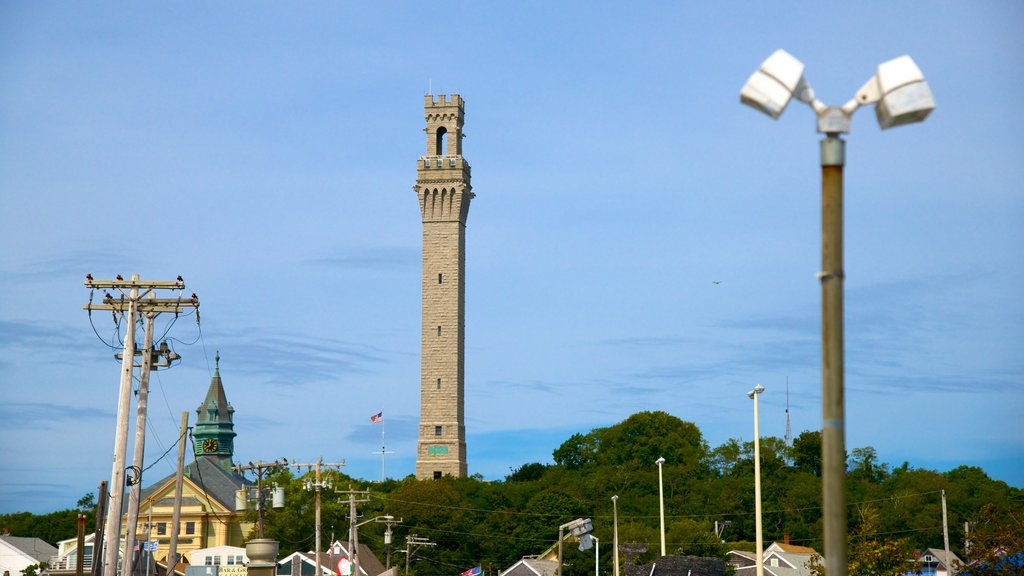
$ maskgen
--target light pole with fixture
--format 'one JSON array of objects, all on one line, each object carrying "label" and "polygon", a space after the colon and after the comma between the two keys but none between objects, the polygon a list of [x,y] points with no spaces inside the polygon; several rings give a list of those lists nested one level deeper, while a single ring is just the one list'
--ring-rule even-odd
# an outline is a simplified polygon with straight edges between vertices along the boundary
[{"label": "light pole with fixture", "polygon": [[599,539],[597,536],[591,535],[591,540],[593,541],[595,552],[595,576],[599,576]]},{"label": "light pole with fixture", "polygon": [[841,107],[827,106],[817,99],[803,76],[804,64],[783,50],[778,50],[770,56],[748,80],[741,91],[740,101],[777,119],[793,97],[811,106],[817,117],[817,131],[826,135],[820,146],[822,178],[822,271],[817,274],[822,288],[822,441],[823,513],[825,570],[830,576],[847,576],[845,481],[845,443],[843,305],[843,171],[845,160],[845,141],[839,136],[850,132],[852,114],[859,106],[874,103],[878,124],[883,129],[924,120],[935,107],[934,99],[922,73],[909,56],[902,56],[879,65],[876,74],[861,87],[853,98]]},{"label": "light pole with fixture", "polygon": [[759,384],[746,394],[754,401],[754,460],[755,482],[755,506],[756,554],[755,558],[756,576],[763,576],[763,551],[762,528],[762,515],[760,469],[759,436],[758,396],[764,391],[764,387]]},{"label": "light pole with fixture", "polygon": [[663,558],[666,554],[665,521],[664,508],[664,502],[663,479],[662,467],[665,462],[664,457],[659,457],[656,461],[658,468],[659,490],[659,505],[660,527],[660,547],[661,555]]},{"label": "light pole with fixture", "polygon": [[611,498],[613,505],[613,576],[619,576],[618,540],[617,519],[617,504],[618,496],[614,494]]}]

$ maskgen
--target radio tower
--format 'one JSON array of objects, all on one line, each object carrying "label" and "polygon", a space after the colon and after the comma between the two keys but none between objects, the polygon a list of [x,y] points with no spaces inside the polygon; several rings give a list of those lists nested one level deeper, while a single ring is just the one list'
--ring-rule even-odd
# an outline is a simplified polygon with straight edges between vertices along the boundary
[{"label": "radio tower", "polygon": [[786,421],[785,444],[788,447],[792,447],[793,444],[792,439],[792,435],[790,419],[789,392],[788,375],[786,378]]}]

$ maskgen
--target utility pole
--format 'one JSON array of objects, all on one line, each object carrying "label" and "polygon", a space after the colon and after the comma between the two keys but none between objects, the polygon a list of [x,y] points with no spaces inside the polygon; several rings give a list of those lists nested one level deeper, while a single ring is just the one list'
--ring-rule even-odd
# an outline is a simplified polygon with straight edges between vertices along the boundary
[{"label": "utility pole", "polygon": [[[274,471],[288,466],[288,462],[286,458],[268,463],[264,463],[259,459],[255,465],[251,461],[246,465],[238,465],[234,466],[234,470],[238,473],[245,471],[255,471],[257,478],[257,495],[256,499],[257,503],[258,521],[258,539],[264,539],[264,524],[263,519],[265,512],[265,499],[263,489],[263,477],[269,471]],[[281,504],[283,507],[283,497]]]},{"label": "utility pole", "polygon": [[374,520],[386,524],[386,527],[384,540],[386,548],[386,570],[390,569],[391,546],[392,542],[392,526],[395,524],[399,524],[403,522],[403,518],[396,519],[392,516],[384,516]]},{"label": "utility pole", "polygon": [[[176,473],[173,513],[170,539],[166,564],[166,571],[165,576],[173,576],[177,560],[177,545],[179,530],[182,500],[183,484],[184,457],[186,445],[186,439],[188,432],[188,423],[189,415],[188,411],[183,411],[181,417]],[[152,515],[152,503],[149,510]]]},{"label": "utility pole", "polygon": [[79,513],[77,519],[77,541],[75,576],[83,576],[85,536],[84,532],[86,521],[86,515]]},{"label": "utility pole", "polygon": [[174,281],[143,281],[134,273],[129,281],[120,276],[115,280],[93,280],[92,275],[85,275],[85,287],[91,290],[104,289],[119,291],[121,295],[117,298],[106,292],[100,304],[94,304],[90,293],[89,303],[81,307],[91,315],[93,311],[111,311],[116,316],[120,313],[125,320],[125,332],[124,351],[121,360],[121,385],[118,397],[118,412],[114,438],[114,459],[110,483],[111,498],[108,513],[103,531],[103,551],[102,576],[116,576],[118,568],[118,540],[121,534],[121,510],[124,497],[125,477],[125,455],[128,445],[128,409],[131,402],[132,375],[134,371],[135,353],[135,318],[137,314],[169,312],[180,315],[186,306],[199,308],[199,298],[194,294],[189,298],[151,298],[144,301],[140,299],[158,290],[184,290],[185,284],[180,276]]},{"label": "utility pole", "polygon": [[[104,531],[103,576],[116,576],[118,556],[121,514],[125,482],[125,464],[128,429],[128,410],[130,405],[135,351],[135,320],[138,312],[173,312],[179,315],[186,306],[198,308],[198,298],[194,295],[189,299],[163,299],[151,298],[144,303],[140,300],[156,290],[182,290],[186,287],[180,276],[174,281],[141,281],[138,274],[133,274],[128,281],[119,276],[114,280],[95,280],[88,274],[84,283],[87,288],[114,290],[120,292],[120,298],[115,299],[108,291],[101,304],[89,303],[82,307],[90,313],[94,310],[110,310],[115,316],[119,313],[126,319],[126,326],[115,432],[114,451],[110,486],[110,501]],[[126,555],[130,553],[126,544]]]},{"label": "utility pole", "polygon": [[951,575],[954,574],[954,569],[952,565],[950,553],[948,527],[946,497],[945,490],[941,490],[942,508],[943,533],[944,541],[944,547],[945,557],[943,562],[946,566],[947,574]]},{"label": "utility pole", "polygon": [[334,487],[329,481],[325,482],[321,480],[321,466],[339,469],[345,466],[345,461],[332,464],[324,464],[322,456],[314,463],[297,463],[293,462],[292,466],[299,468],[305,466],[307,469],[315,467],[315,480],[312,484],[307,480],[305,483],[306,490],[315,490],[315,532],[316,576],[322,576],[321,545],[321,489],[326,488],[330,489]]},{"label": "utility pole", "polygon": [[107,484],[109,483],[105,480],[100,482],[98,489],[98,498],[97,502],[94,535],[94,545],[91,572],[91,576],[101,576],[102,568],[105,516],[107,508],[108,495]]},{"label": "utility pole", "polygon": [[350,554],[353,567],[353,576],[360,576],[358,554],[358,537],[357,514],[356,504],[369,502],[368,498],[355,499],[357,494],[364,496],[368,495],[369,491],[358,491],[352,490],[350,486],[348,491],[336,491],[336,493],[343,494],[348,494],[348,500],[350,508],[350,539],[349,543],[350,549]]},{"label": "utility pole", "polygon": [[421,547],[425,546],[432,547],[436,546],[436,543],[428,541],[429,539],[421,537],[415,534],[411,534],[406,537],[406,556],[405,575],[408,576],[410,565],[410,561],[413,554]]},{"label": "utility pole", "polygon": [[[144,461],[145,437],[150,369],[152,365],[153,332],[155,313],[151,312],[145,312],[146,317],[141,369],[137,397],[136,425],[133,452],[133,477],[128,479],[129,487],[128,509],[126,519],[126,530],[125,549],[122,559],[122,576],[126,576],[132,573],[134,547],[130,550],[128,544],[137,537],[137,525],[139,502],[141,492],[142,472]],[[155,297],[154,293],[150,293],[150,298]],[[141,548],[138,555],[142,555]]]}]

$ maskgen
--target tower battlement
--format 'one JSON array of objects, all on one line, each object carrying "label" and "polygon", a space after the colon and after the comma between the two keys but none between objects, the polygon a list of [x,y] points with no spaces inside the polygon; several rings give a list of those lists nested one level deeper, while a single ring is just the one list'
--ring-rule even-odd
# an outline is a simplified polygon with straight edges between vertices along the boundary
[{"label": "tower battlement", "polygon": [[431,94],[424,95],[424,105],[425,109],[446,107],[456,107],[464,111],[464,101],[459,94],[454,94],[448,95],[442,94],[435,96]]}]

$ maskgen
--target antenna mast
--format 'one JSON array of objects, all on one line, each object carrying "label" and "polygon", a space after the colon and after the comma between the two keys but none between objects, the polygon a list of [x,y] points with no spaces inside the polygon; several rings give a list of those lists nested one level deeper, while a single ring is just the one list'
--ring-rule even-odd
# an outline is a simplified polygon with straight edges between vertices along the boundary
[{"label": "antenna mast", "polygon": [[792,433],[790,419],[789,389],[788,377],[787,375],[786,380],[786,421],[785,444],[788,448],[793,446],[792,438]]}]

